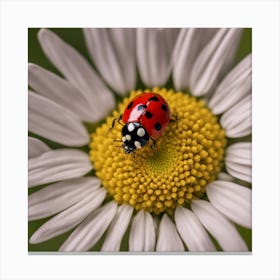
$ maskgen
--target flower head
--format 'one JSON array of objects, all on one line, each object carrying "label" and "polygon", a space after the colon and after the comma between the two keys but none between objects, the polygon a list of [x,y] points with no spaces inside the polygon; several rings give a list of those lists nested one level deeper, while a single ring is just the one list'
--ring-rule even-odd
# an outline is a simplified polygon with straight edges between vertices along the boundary
[{"label": "flower head", "polygon": [[[97,177],[101,179],[103,185],[119,204],[129,204],[137,210],[145,210],[151,213],[159,214],[165,212],[172,214],[174,209],[179,205],[190,203],[192,199],[202,197],[205,192],[207,184],[217,178],[221,168],[226,140],[225,139],[224,131],[217,122],[217,118],[206,108],[203,101],[199,101],[183,93],[154,88],[153,92],[158,93],[167,100],[172,112],[176,115],[177,120],[170,124],[165,133],[158,140],[154,149],[148,146],[138,150],[134,157],[127,156],[114,142],[120,136],[121,125],[108,134],[112,121],[112,116],[92,134],[92,141],[90,145],[90,158],[96,171]],[[141,92],[133,92],[130,98],[126,98],[123,104],[119,104],[119,110],[112,113],[116,116],[122,113],[131,98],[135,96]]]},{"label": "flower head", "polygon": [[[29,127],[32,134],[29,138],[29,188],[49,184],[29,195],[29,221],[50,217],[30,238],[30,243],[37,244],[73,230],[60,247],[60,251],[86,251],[98,244],[102,251],[119,251],[127,241],[129,251],[214,251],[220,248],[225,251],[247,251],[248,247],[235,227],[234,223],[246,228],[251,228],[251,143],[248,137],[251,132],[251,56],[249,55],[232,68],[233,59],[243,31],[238,29],[85,29],[84,34],[88,50],[97,71],[72,47],[63,41],[51,31],[42,29],[39,33],[39,40],[44,52],[61,73],[61,77],[35,64],[29,64]],[[114,118],[118,118],[132,98],[144,91],[136,88],[137,80],[137,66],[144,86],[164,97],[176,119],[169,124],[165,132],[158,138],[154,149],[149,145],[137,150],[134,155],[125,154],[116,140],[120,139],[122,126],[118,123],[110,130]],[[51,139],[50,145],[57,148],[52,150],[43,139]],[[172,82],[167,81],[172,74]]]}]

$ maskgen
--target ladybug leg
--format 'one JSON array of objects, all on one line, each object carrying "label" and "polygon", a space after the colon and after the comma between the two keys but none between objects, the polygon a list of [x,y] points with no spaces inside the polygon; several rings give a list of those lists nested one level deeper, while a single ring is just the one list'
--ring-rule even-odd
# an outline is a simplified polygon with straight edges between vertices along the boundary
[{"label": "ladybug leg", "polygon": [[119,118],[118,117],[117,121],[121,126],[121,120],[123,116],[122,113]]},{"label": "ladybug leg", "polygon": [[170,122],[177,122],[178,121],[178,117],[175,113],[174,116],[173,114],[170,120]]},{"label": "ladybug leg", "polygon": [[151,147],[152,150],[155,150],[156,142],[156,140],[152,138],[151,137],[152,142]]},{"label": "ladybug leg", "polygon": [[109,130],[110,131],[114,128],[116,120],[120,125],[121,123],[120,122],[122,118],[122,113],[119,117],[114,119],[111,126]]}]

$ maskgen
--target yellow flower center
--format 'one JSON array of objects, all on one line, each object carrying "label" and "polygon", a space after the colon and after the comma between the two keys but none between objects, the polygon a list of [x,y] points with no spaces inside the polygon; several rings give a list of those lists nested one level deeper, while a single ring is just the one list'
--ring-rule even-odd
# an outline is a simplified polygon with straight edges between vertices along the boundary
[{"label": "yellow flower center", "polygon": [[119,117],[131,99],[142,91],[133,91],[129,98],[125,98],[116,111],[91,135],[90,156],[95,171],[110,195],[120,204],[127,203],[133,206],[136,210],[143,209],[156,214],[164,212],[172,213],[176,206],[190,203],[191,199],[202,197],[205,192],[206,185],[216,178],[221,169],[226,142],[224,130],[219,125],[217,119],[206,106],[204,102],[181,92],[170,90],[155,88],[151,91],[158,93],[166,100],[169,105],[172,115],[177,117],[176,121],[169,123],[168,127],[162,136],[158,138],[154,151],[149,144],[137,150],[135,156],[125,153],[116,140],[121,138],[122,125],[116,123],[114,128],[110,130],[113,119]]}]

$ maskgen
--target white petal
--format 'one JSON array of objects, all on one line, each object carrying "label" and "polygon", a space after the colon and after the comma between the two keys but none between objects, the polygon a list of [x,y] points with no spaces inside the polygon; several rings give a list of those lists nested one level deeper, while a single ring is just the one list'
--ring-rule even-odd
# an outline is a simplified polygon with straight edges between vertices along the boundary
[{"label": "white petal", "polygon": [[227,111],[225,112],[221,118],[220,122],[222,126],[225,130],[228,137],[236,138],[238,137],[242,137],[251,134],[252,126],[252,113],[251,115],[252,107],[252,102],[251,95],[249,95],[241,100],[232,107]]},{"label": "white petal", "polygon": [[33,88],[36,92],[45,97],[51,100],[72,112],[75,116],[77,118],[84,121],[95,121],[94,112],[87,101],[87,100],[81,92],[70,83],[66,80],[39,66],[31,63],[30,62],[28,70],[28,80],[29,86]]},{"label": "white petal", "polygon": [[78,202],[57,215],[49,220],[45,223],[34,233],[30,239],[30,243],[34,244],[43,242],[61,234],[66,232],[71,229],[72,229],[76,226],[84,219],[93,211],[100,206],[104,199],[106,195],[105,189],[99,189],[94,192],[89,193],[88,195]]},{"label": "white petal", "polygon": [[231,182],[223,181],[216,181],[209,184],[206,189],[207,194],[210,201],[215,207],[227,217],[234,222],[245,227],[250,228],[252,224],[251,217],[251,198],[252,194],[250,189]]},{"label": "white petal", "polygon": [[238,45],[241,34],[241,29],[235,29],[221,29],[215,34],[213,38],[206,46],[201,52],[198,57],[195,61],[190,76],[190,88],[193,95],[197,96],[201,96],[207,94],[217,83],[219,79],[224,73],[232,62]]},{"label": "white petal", "polygon": [[252,182],[252,144],[249,142],[242,142],[234,144],[227,148],[225,162],[227,171],[233,176],[237,178],[248,182]]},{"label": "white petal", "polygon": [[175,216],[174,216],[178,232],[190,251],[216,251],[215,247],[212,242],[208,234],[194,213],[191,211],[182,207],[177,207],[175,212]]},{"label": "white petal", "polygon": [[162,29],[146,28],[137,29],[136,43],[137,57],[137,63],[141,78],[144,83],[149,87],[158,86],[164,85],[169,77],[171,70],[171,57],[173,49],[178,33],[178,29],[174,29],[166,28]]},{"label": "white petal", "polygon": [[129,224],[133,212],[133,208],[131,206],[127,205],[120,205],[122,206],[118,207],[117,213],[109,228],[107,233],[106,238],[101,249],[101,251],[119,251],[122,239]]},{"label": "white petal", "polygon": [[137,213],[137,214],[134,219],[132,224],[129,239],[129,251],[154,251],[155,245],[155,227],[153,219],[150,213],[149,213],[142,210]]},{"label": "white petal", "polygon": [[230,161],[235,161],[241,164],[250,165],[251,165],[252,155],[252,143],[250,142],[241,142],[233,144],[227,148],[226,154],[226,158]]},{"label": "white petal", "polygon": [[35,220],[45,218],[57,213],[67,208],[85,198],[89,194],[95,191],[100,185],[100,180],[96,178],[92,177],[83,177],[85,178],[80,178],[65,180],[61,182],[57,182],[29,195],[28,200],[28,220]]},{"label": "white petal", "polygon": [[163,251],[167,252],[176,251],[174,252],[184,251],[184,246],[178,234],[175,226],[171,220],[170,220],[166,214],[165,213],[161,220],[159,227],[159,235],[157,240],[156,251]]},{"label": "white petal", "polygon": [[79,150],[71,149],[60,149],[56,150],[52,150],[43,154],[40,156],[29,160],[28,165],[28,183],[30,187],[62,180],[79,177],[89,172],[92,168],[89,158],[87,154]]},{"label": "white petal", "polygon": [[37,157],[44,153],[45,152],[49,151],[50,149],[45,143],[38,139],[32,137],[28,137],[28,156],[29,160],[31,158]]},{"label": "white petal", "polygon": [[85,28],[84,32],[86,43],[93,61],[99,71],[105,80],[110,86],[112,88],[121,95],[125,94],[130,90],[134,89],[136,81],[136,70],[135,47],[135,29],[123,28],[114,28],[110,29],[96,28]]},{"label": "white petal", "polygon": [[102,236],[110,224],[114,217],[116,213],[117,209],[117,204],[113,201],[108,203],[102,207],[96,210],[81,223],[71,234],[68,238],[59,249],[61,251],[88,251],[91,247],[95,245]]},{"label": "white petal", "polygon": [[219,85],[211,99],[209,103],[209,106],[212,110],[215,115],[220,114],[224,112],[246,96],[246,95],[251,94],[252,82],[252,73],[251,69],[252,67],[251,62],[252,58],[251,53],[241,61],[223,80]]},{"label": "white petal", "polygon": [[209,232],[218,242],[221,247],[224,251],[248,251],[248,249],[245,242],[239,234],[234,225],[210,203],[206,201],[200,200],[194,200],[191,205],[193,212],[197,215],[201,222],[204,226]]},{"label": "white petal", "polygon": [[99,120],[107,115],[115,106],[115,101],[113,95],[90,65],[75,49],[63,41],[54,33],[46,29],[41,29],[38,34],[38,37],[42,48],[52,63],[55,65],[68,81],[82,93],[92,111],[95,118],[94,121]]},{"label": "white petal", "polygon": [[220,172],[218,176],[218,179],[224,181],[230,181],[228,182],[234,181],[234,178],[230,175],[224,172]]},{"label": "white petal", "polygon": [[59,105],[48,99],[30,91],[29,90],[28,99],[28,104],[29,108],[28,117],[28,121],[29,131],[39,135],[56,142],[69,146],[83,146],[89,142],[89,137],[88,133],[85,128],[82,124],[71,112]]},{"label": "white petal", "polygon": [[173,53],[173,79],[175,86],[177,90],[187,89],[189,86],[190,74],[195,60],[200,52],[206,44],[215,33],[218,29],[210,28],[192,28],[188,29],[184,28],[179,33]]}]

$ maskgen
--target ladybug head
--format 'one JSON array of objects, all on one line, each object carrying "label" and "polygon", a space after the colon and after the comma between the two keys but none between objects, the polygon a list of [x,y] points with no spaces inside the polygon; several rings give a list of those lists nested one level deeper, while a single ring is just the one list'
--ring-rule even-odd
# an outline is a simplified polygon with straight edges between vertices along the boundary
[{"label": "ladybug head", "polygon": [[149,141],[149,135],[144,127],[138,122],[129,122],[124,125],[122,129],[122,139],[123,143],[122,147],[123,147],[125,153],[129,153],[133,152],[137,149],[141,148],[146,145]]}]

